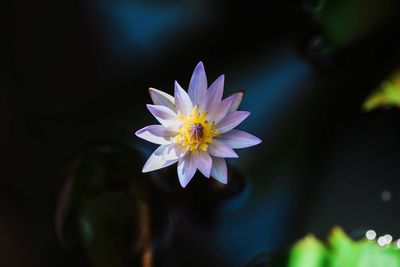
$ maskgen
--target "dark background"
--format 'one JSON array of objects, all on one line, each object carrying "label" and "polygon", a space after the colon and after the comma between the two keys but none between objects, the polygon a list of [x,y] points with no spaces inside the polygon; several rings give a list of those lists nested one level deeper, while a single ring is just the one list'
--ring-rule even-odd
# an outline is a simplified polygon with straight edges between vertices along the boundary
[{"label": "dark background", "polygon": [[[368,229],[400,238],[399,222],[400,110],[393,108],[363,113],[361,106],[366,97],[399,66],[400,50],[399,4],[395,0],[307,1],[137,1],[133,0],[33,1],[16,0],[2,4],[0,11],[5,27],[2,39],[0,85],[0,140],[2,159],[0,178],[0,266],[136,266],[131,260],[141,254],[140,249],[129,247],[141,235],[131,229],[140,216],[129,211],[134,204],[126,196],[143,193],[152,213],[157,266],[243,266],[259,253],[280,251],[310,231],[323,238],[333,226],[340,225],[354,238],[361,238]],[[147,89],[151,86],[172,94],[174,80],[178,80],[186,89],[194,67],[200,61],[204,61],[209,84],[221,74],[225,73],[225,96],[239,90],[247,91],[241,108],[253,113],[239,128],[251,132],[263,140],[262,144],[239,152],[240,158],[231,162],[230,188],[224,189],[198,175],[185,190],[180,190],[176,182],[175,168],[155,173],[150,180],[139,172],[143,163],[155,146],[135,137],[135,131],[155,121],[144,106],[151,101]],[[87,237],[80,220],[87,210],[81,206],[85,199],[94,200],[99,209],[91,223],[96,224],[97,216],[123,223],[109,225],[92,239]],[[144,184],[133,184],[138,190],[131,190],[133,180],[144,180]],[[93,240],[112,247],[91,246]],[[68,181],[75,181],[69,192]],[[87,184],[80,184],[79,179],[88,180]],[[65,200],[62,194],[75,196]],[[68,209],[63,206],[65,202],[72,203]],[[127,260],[113,262],[126,256]]]}]

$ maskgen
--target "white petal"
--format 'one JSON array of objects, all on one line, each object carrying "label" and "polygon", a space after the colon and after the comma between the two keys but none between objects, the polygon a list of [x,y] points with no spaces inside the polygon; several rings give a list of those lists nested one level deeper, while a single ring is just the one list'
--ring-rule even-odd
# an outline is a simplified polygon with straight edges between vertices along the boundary
[{"label": "white petal", "polygon": [[216,127],[219,131],[220,134],[227,132],[231,130],[237,126],[243,121],[250,115],[250,112],[246,111],[237,111],[233,112],[228,112],[224,118],[216,125]]},{"label": "white petal", "polygon": [[238,92],[233,94],[234,100],[229,110],[230,112],[234,111],[238,110],[238,109],[243,98],[244,92],[242,91]]},{"label": "white petal", "polygon": [[163,145],[157,148],[149,158],[146,162],[142,170],[143,173],[149,172],[169,166],[177,162],[179,160],[171,160],[167,161],[162,158],[163,152],[166,147],[167,146]]},{"label": "white petal", "polygon": [[211,107],[208,114],[207,113],[207,118],[210,122],[214,122],[216,124],[222,120],[228,112],[231,106],[234,99],[233,97],[229,97],[218,103],[216,107]]},{"label": "white petal", "polygon": [[210,155],[206,152],[200,151],[193,151],[192,154],[193,160],[196,166],[205,177],[209,178],[210,176],[212,164],[212,160]]},{"label": "white petal", "polygon": [[228,183],[227,182],[227,167],[226,162],[223,158],[213,157],[212,158],[212,164],[211,177],[224,184]]},{"label": "white petal", "polygon": [[178,144],[171,144],[167,146],[163,153],[163,159],[166,160],[175,160],[181,158],[186,152],[186,150],[182,145]]},{"label": "white petal", "polygon": [[196,105],[200,103],[205,96],[205,95],[207,91],[207,80],[206,75],[203,64],[202,62],[199,62],[194,71],[191,78],[189,85],[188,93],[193,104],[194,105]]},{"label": "white petal", "polygon": [[137,131],[135,134],[139,137],[150,142],[162,145],[170,144],[171,142],[171,137],[175,135],[175,132],[172,131],[161,125],[152,125],[145,127]]},{"label": "white petal", "polygon": [[235,149],[244,148],[256,145],[262,142],[260,139],[255,136],[243,131],[234,129],[228,132],[218,136],[217,139],[223,142],[228,145],[232,148]]},{"label": "white petal", "polygon": [[209,144],[207,151],[208,151],[210,155],[217,157],[226,158],[238,158],[238,156],[234,150],[231,147],[224,143],[215,139]]},{"label": "white petal", "polygon": [[176,110],[180,112],[183,116],[187,116],[187,115],[191,114],[192,110],[193,110],[193,106],[189,96],[183,88],[179,85],[177,81],[175,81],[175,94],[174,92],[175,100]]},{"label": "white petal", "polygon": [[153,115],[163,126],[167,127],[171,127],[171,129],[176,129],[179,125],[179,121],[176,113],[170,109],[164,106],[156,105],[152,105],[148,104],[147,107],[149,110]]},{"label": "white petal", "polygon": [[180,183],[184,189],[193,177],[196,171],[196,167],[192,159],[191,154],[192,153],[187,153],[185,156],[179,159],[177,170]]},{"label": "white petal", "polygon": [[[204,104],[205,109],[208,110],[213,107],[220,103],[223,95],[224,83],[224,75],[222,75],[216,79],[211,85],[207,91],[206,98],[207,103]],[[200,107],[202,107],[202,104],[200,104]]]},{"label": "white petal", "polygon": [[165,106],[171,109],[171,110],[175,110],[175,101],[173,97],[173,96],[154,88],[149,88],[149,92],[153,102],[156,105],[160,105]]}]

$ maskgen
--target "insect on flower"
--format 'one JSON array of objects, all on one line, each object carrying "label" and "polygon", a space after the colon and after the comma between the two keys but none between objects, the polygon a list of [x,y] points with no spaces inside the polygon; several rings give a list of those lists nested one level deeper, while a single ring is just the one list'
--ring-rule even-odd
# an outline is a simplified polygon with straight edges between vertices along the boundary
[{"label": "insect on flower", "polygon": [[237,126],[249,116],[250,112],[237,110],[243,97],[243,92],[236,93],[222,100],[224,85],[224,75],[221,75],[207,90],[207,80],[203,64],[201,61],[196,67],[191,78],[187,92],[175,81],[174,96],[153,88],[149,89],[154,105],[146,105],[149,110],[161,125],[150,125],[136,132],[137,136],[150,142],[160,145],[149,158],[143,168],[142,172],[148,172],[163,168],[177,163],[178,178],[182,187],[186,187],[198,169],[206,177],[212,177],[222,183],[227,184],[227,166],[224,158],[237,158],[238,156],[233,149],[245,148],[259,144],[262,140],[246,132],[234,129]]}]

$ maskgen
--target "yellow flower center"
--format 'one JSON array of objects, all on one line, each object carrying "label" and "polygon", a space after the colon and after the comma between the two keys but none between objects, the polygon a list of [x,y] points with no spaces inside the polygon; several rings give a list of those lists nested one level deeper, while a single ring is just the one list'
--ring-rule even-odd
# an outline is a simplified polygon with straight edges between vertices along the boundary
[{"label": "yellow flower center", "polygon": [[179,134],[174,137],[174,142],[180,144],[191,151],[198,150],[206,151],[208,146],[212,141],[213,138],[219,134],[218,130],[215,127],[214,123],[209,123],[206,118],[208,113],[205,111],[199,112],[198,106],[196,105],[193,110],[192,114],[185,116],[179,115],[179,119],[183,122],[182,126],[178,129]]}]

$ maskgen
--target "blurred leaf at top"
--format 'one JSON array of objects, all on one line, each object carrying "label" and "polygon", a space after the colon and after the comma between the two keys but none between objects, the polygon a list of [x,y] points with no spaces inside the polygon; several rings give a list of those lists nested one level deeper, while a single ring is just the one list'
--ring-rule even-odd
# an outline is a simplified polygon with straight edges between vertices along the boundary
[{"label": "blurred leaf at top", "polygon": [[370,111],[379,108],[396,107],[400,107],[400,71],[395,72],[389,79],[382,82],[378,89],[373,92],[363,103],[363,109],[366,111]]},{"label": "blurred leaf at top", "polygon": [[399,6],[399,2],[395,0],[388,0],[384,1],[380,0],[371,0],[367,1],[363,0],[317,0],[314,10],[314,16],[321,29],[324,36],[328,40],[333,44],[337,46],[344,46],[355,41],[372,32],[375,31],[395,18],[396,18],[396,11]]}]

